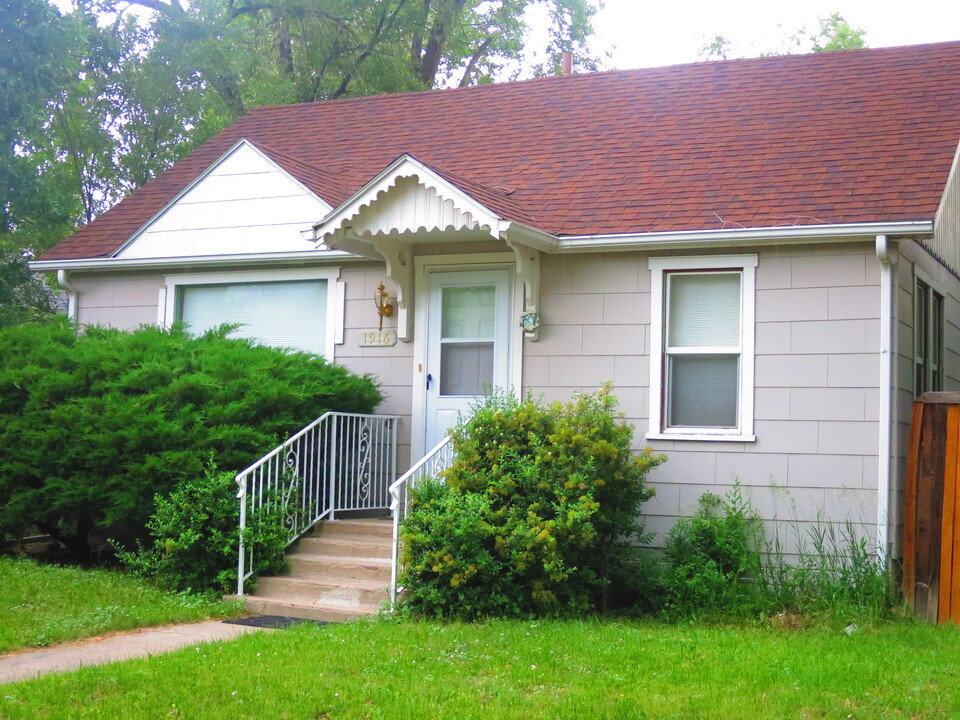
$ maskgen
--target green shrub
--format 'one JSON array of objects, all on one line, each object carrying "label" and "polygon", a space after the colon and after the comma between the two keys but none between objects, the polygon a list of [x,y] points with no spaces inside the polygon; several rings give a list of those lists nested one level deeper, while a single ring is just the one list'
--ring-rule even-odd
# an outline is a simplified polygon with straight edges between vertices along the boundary
[{"label": "green shrub", "polygon": [[[126,567],[140,576],[151,578],[163,590],[201,592],[212,590],[220,592],[234,592],[236,588],[238,553],[239,548],[237,487],[233,473],[220,472],[211,464],[201,477],[184,480],[170,495],[155,495],[156,510],[146,525],[151,538],[146,548],[140,541],[136,551],[119,551],[118,556]],[[259,574],[275,574],[285,569],[284,553],[288,544],[289,528],[285,526],[281,503],[277,503],[273,512],[264,511],[249,519],[244,541],[247,548],[253,547]]]},{"label": "green shrub", "polygon": [[660,609],[671,615],[754,617],[778,612],[781,616],[840,620],[845,623],[855,619],[876,619],[887,616],[897,601],[889,573],[852,523],[815,522],[801,531],[788,523],[780,527],[796,534],[798,553],[794,559],[785,558],[780,537],[765,538],[760,520],[737,485],[723,498],[707,492],[700,499],[700,508],[694,517],[680,519],[667,535],[664,554],[665,568],[661,576],[663,605]]},{"label": "green shrub", "polygon": [[183,479],[200,477],[211,453],[224,471],[240,471],[274,445],[329,409],[370,413],[382,398],[375,384],[310,354],[287,352],[225,337],[226,327],[195,338],[179,328],[168,332],[146,326],[132,333],[92,327],[81,333],[65,321],[46,325],[23,325],[0,330],[0,498],[0,531],[12,536],[32,527],[50,533],[80,552],[110,536],[126,544],[144,535],[145,524],[153,511],[155,494],[166,495]]},{"label": "green shrub", "polygon": [[708,492],[701,496],[699,509],[693,517],[680,519],[668,533],[665,541],[664,608],[668,613],[683,615],[707,614],[740,615],[752,613],[764,607],[768,599],[762,570],[761,551],[763,544],[763,532],[760,520],[740,491],[739,485],[723,498]]},{"label": "green shrub", "polygon": [[647,451],[631,454],[632,427],[618,422],[615,398],[604,388],[592,395],[579,395],[569,404],[544,407],[531,399],[523,401],[495,394],[473,409],[472,416],[453,431],[455,459],[444,475],[446,487],[428,483],[413,492],[411,512],[403,525],[404,567],[401,583],[408,588],[407,609],[416,614],[467,617],[579,613],[606,607],[610,585],[620,580],[614,572],[629,565],[624,560],[644,538],[640,505],[654,493],[645,484],[646,473],[665,459]]}]

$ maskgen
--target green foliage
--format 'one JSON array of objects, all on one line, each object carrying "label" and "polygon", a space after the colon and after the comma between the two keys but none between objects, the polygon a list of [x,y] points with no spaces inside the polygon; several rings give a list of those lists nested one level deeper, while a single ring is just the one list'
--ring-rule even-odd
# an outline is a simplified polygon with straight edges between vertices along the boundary
[{"label": "green foliage", "polygon": [[29,270],[26,258],[20,252],[6,250],[0,242],[0,328],[30,321],[49,320],[53,313],[50,296],[42,281]]},{"label": "green foliage", "polygon": [[240,608],[235,604],[229,604],[190,594],[164,592],[138,578],[118,571],[39,564],[25,558],[0,557],[0,654],[23,647],[42,646],[104,633],[178,622],[192,622],[212,617],[236,616]]},{"label": "green foliage", "polygon": [[665,545],[667,569],[664,575],[664,608],[670,613],[684,615],[701,613],[743,615],[759,610],[765,598],[761,569],[762,527],[759,520],[737,485],[724,499],[707,492],[700,499],[700,507],[693,517],[680,519],[667,535]]},{"label": "green foliage", "polygon": [[960,707],[960,687],[956,674],[960,628],[907,622],[883,623],[848,636],[830,627],[797,632],[740,624],[626,622],[620,618],[606,622],[558,621],[492,621],[480,623],[354,622],[318,627],[309,622],[280,632],[252,633],[231,642],[213,643],[134,661],[109,664],[5,686],[0,694],[0,715],[6,720],[49,718],[252,720],[274,718],[356,720],[387,718],[391,720],[549,720],[583,718],[594,720],[758,720],[815,718],[819,720],[949,720]]},{"label": "green foliage", "polygon": [[[185,479],[168,496],[155,495],[156,510],[146,525],[151,538],[147,548],[139,543],[136,551],[122,551],[117,554],[126,567],[137,574],[154,580],[164,590],[188,592],[216,591],[222,593],[235,591],[239,544],[237,487],[234,473],[219,472],[212,463],[201,477]],[[244,538],[245,546],[253,550],[259,572],[263,574],[277,574],[285,569],[284,553],[288,545],[289,529],[284,523],[284,512],[288,502],[281,501],[265,505],[262,511],[249,518]]]},{"label": "green foliage", "polygon": [[143,535],[155,494],[168,495],[184,478],[199,477],[210,454],[225,471],[238,472],[283,439],[328,410],[371,412],[382,397],[374,384],[318,357],[255,345],[250,341],[225,339],[228,326],[195,338],[179,328],[168,332],[146,326],[132,333],[92,327],[80,334],[64,320],[43,326],[23,325],[0,330],[0,495],[6,499],[0,510],[0,531],[14,536],[32,525],[58,537],[79,552],[109,536],[126,544]]},{"label": "green foliage", "polygon": [[446,484],[425,483],[413,493],[412,509],[402,528],[405,572],[401,583],[408,588],[407,609],[416,614],[466,617],[544,615],[585,612],[606,607],[609,585],[621,583],[615,572],[645,537],[638,509],[653,493],[645,484],[646,473],[665,459],[647,451],[631,454],[632,427],[619,422],[615,413],[616,401],[606,386],[593,395],[579,395],[569,404],[544,407],[531,399],[522,401],[495,394],[473,409],[473,414],[453,432],[455,459],[443,476]]},{"label": "green foliage", "polygon": [[723,498],[707,493],[700,498],[700,508],[694,517],[681,519],[667,535],[665,546],[665,567],[660,579],[663,612],[677,616],[754,617],[778,613],[781,617],[818,618],[846,622],[853,620],[873,620],[888,617],[898,601],[890,575],[852,522],[834,523],[819,521],[801,530],[791,527],[797,541],[798,557],[789,560],[784,554],[779,536],[767,541],[760,520],[738,484]]},{"label": "green foliage", "polygon": [[736,48],[729,38],[722,35],[717,35],[704,45],[700,53],[700,60],[726,60],[732,57],[737,58],[750,57],[756,55],[763,57],[800,53],[821,52],[866,48],[865,29],[852,27],[848,21],[836,11],[827,16],[818,18],[818,28],[813,32],[804,27],[780,40],[780,47],[759,52],[755,49],[751,52],[739,54],[743,47]]},{"label": "green foliage", "polygon": [[832,523],[819,521],[801,531],[796,531],[799,557],[795,563],[785,562],[779,546],[775,544],[766,569],[767,583],[777,608],[782,611],[833,618],[841,622],[866,619],[873,620],[887,617],[899,601],[892,578],[877,555],[871,552],[866,539],[852,522]]}]

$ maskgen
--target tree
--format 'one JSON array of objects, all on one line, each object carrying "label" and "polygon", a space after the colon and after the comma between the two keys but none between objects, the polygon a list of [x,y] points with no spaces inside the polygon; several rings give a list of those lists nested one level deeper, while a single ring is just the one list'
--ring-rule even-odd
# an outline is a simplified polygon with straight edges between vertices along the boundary
[{"label": "tree", "polygon": [[[819,18],[817,32],[811,32],[804,27],[782,40],[781,48],[759,53],[760,56],[772,56],[790,54],[801,52],[820,52],[851,49],[858,49],[866,47],[865,40],[866,30],[862,28],[855,28],[842,16],[837,11],[828,16]],[[701,60],[726,60],[733,54],[733,44],[729,38],[718,34],[702,48],[700,55]],[[749,55],[738,55],[742,58]]]}]

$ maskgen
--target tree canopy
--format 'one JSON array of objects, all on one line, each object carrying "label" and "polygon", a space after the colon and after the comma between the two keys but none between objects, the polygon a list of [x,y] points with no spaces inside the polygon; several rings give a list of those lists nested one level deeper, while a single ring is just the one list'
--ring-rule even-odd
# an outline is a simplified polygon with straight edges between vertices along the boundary
[{"label": "tree canopy", "polygon": [[[810,52],[819,52],[865,48],[866,29],[855,28],[837,11],[828,16],[818,18],[818,27],[812,31],[804,27],[781,39],[779,48],[760,52],[759,56],[771,56]],[[738,54],[729,38],[723,35],[718,34],[703,46],[700,57],[705,60],[726,60],[749,55]]]}]

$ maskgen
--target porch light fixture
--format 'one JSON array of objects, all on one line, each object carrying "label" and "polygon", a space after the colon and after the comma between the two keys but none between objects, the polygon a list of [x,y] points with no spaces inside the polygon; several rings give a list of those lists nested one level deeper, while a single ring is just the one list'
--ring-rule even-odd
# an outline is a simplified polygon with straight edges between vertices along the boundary
[{"label": "porch light fixture", "polygon": [[382,330],[383,318],[391,316],[394,310],[393,306],[389,301],[389,295],[382,282],[378,287],[378,289],[374,294],[374,300],[379,317],[379,330]]}]

